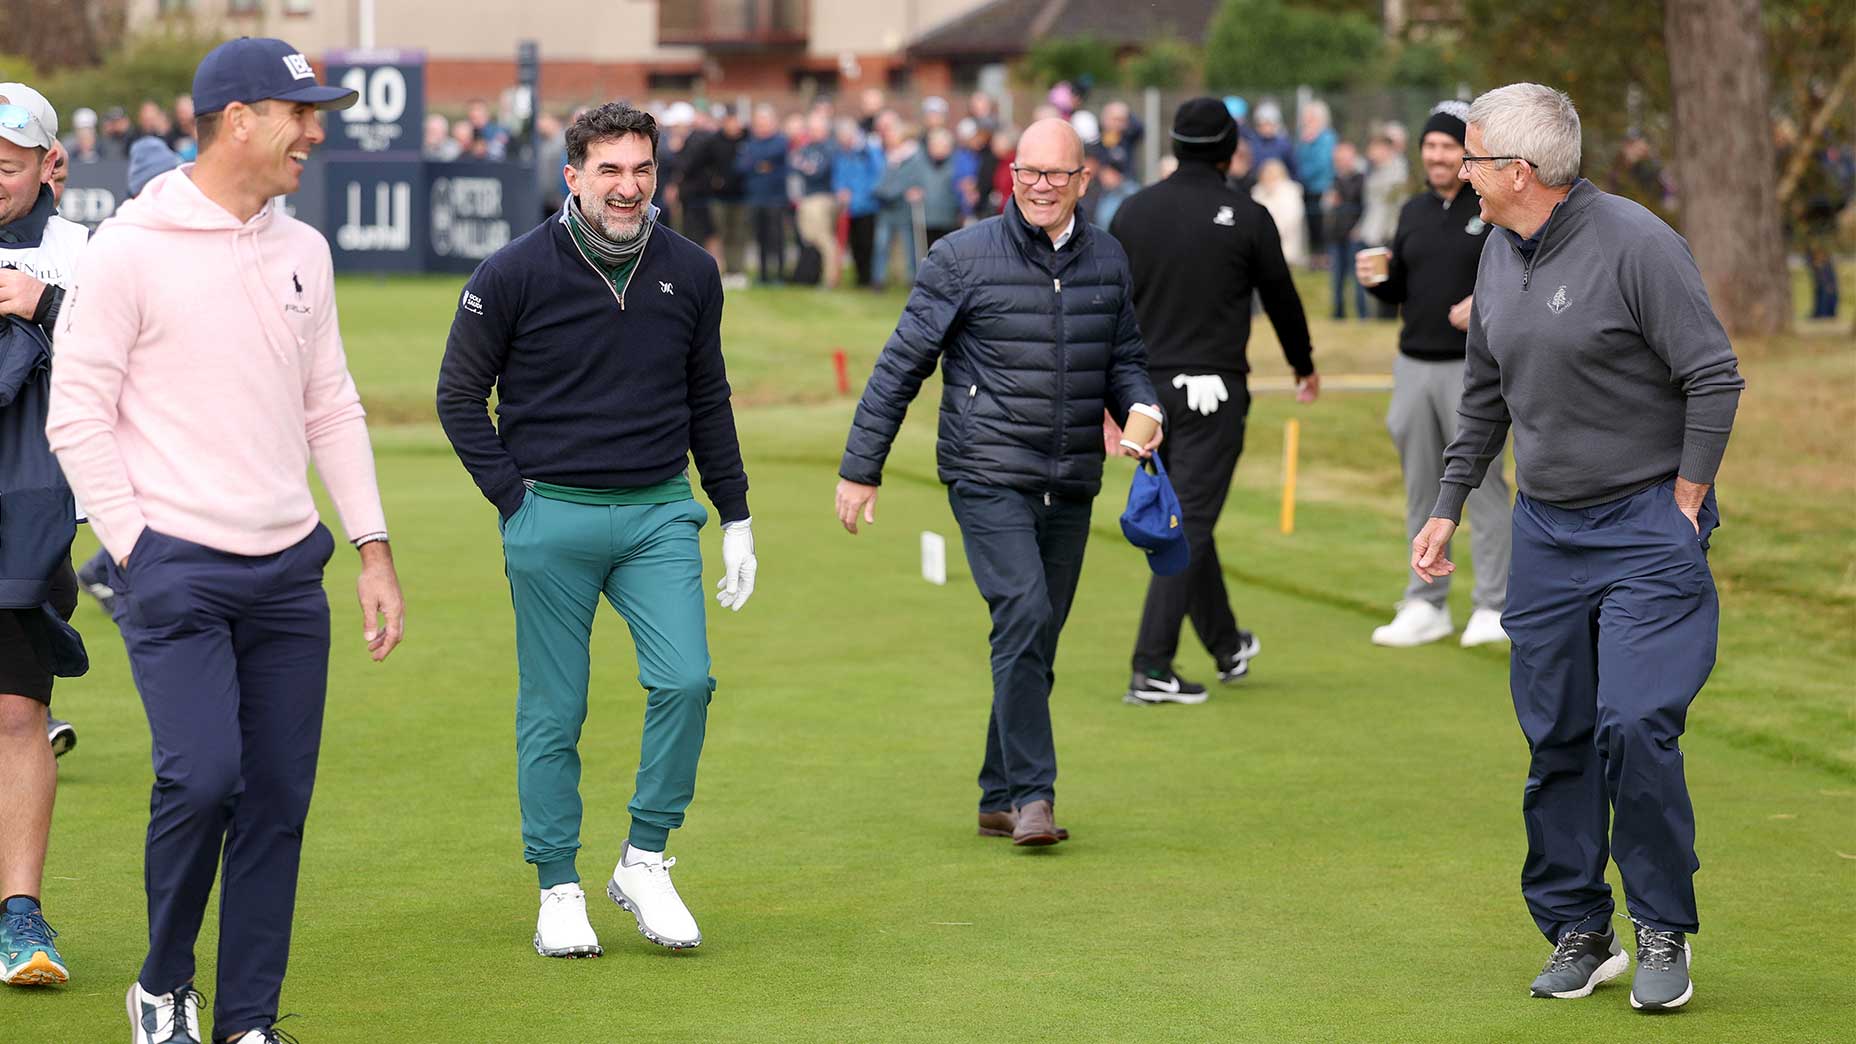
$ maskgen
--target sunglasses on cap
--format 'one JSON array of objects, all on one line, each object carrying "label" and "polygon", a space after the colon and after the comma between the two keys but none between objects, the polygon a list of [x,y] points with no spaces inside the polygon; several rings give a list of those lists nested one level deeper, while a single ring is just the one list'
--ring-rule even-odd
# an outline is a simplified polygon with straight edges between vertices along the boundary
[{"label": "sunglasses on cap", "polygon": [[20,105],[8,103],[0,103],[0,127],[15,130],[22,130],[30,124],[37,124],[37,117],[28,109]]}]

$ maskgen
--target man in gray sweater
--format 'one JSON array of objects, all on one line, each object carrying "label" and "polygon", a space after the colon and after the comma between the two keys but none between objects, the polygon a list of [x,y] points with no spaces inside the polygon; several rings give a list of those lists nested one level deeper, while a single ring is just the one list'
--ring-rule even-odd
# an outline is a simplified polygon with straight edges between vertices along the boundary
[{"label": "man in gray sweater", "polygon": [[1719,518],[1712,489],[1744,383],[1684,240],[1648,210],[1579,179],[1579,117],[1567,97],[1539,84],[1513,84],[1478,97],[1470,111],[1462,175],[1480,194],[1482,218],[1500,229],[1487,240],[1477,275],[1457,433],[1448,448],[1434,515],[1413,541],[1411,567],[1428,581],[1455,569],[1444,553],[1465,501],[1514,429],[1519,494],[1513,515],[1513,560],[1503,625],[1513,641],[1510,687],[1532,758],[1522,804],[1529,847],[1521,882],[1530,913],[1556,950],[1531,988],[1536,997],[1582,998],[1629,966],[1611,928],[1613,901],[1604,868],[1614,852],[1638,939],[1631,1005],[1643,1011],[1678,1008],[1692,996],[1688,935],[1696,931],[1694,823],[1678,745],[1688,708],[1713,668],[1720,612],[1705,552]]}]

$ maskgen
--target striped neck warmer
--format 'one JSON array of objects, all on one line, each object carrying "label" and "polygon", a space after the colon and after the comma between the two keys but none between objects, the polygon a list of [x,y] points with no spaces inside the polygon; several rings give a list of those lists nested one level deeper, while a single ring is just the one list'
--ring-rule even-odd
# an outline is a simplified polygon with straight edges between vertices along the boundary
[{"label": "striped neck warmer", "polygon": [[646,244],[660,214],[659,208],[647,203],[645,222],[638,235],[628,241],[618,241],[608,237],[598,223],[587,218],[583,213],[576,197],[570,195],[565,202],[560,220],[601,262],[609,267],[617,267],[635,260]]}]

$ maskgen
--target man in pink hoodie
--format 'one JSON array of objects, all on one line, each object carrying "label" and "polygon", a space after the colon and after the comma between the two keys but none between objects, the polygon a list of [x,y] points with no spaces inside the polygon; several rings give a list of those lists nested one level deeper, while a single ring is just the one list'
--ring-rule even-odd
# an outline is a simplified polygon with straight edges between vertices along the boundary
[{"label": "man in pink hoodie", "polygon": [[403,617],[364,417],[339,338],[329,246],[319,233],[282,213],[274,198],[297,189],[307,153],[324,138],[316,110],[353,104],[354,92],[319,85],[306,58],[281,40],[241,38],[219,46],[202,61],[194,81],[200,160],[158,177],[99,231],[81,260],[60,318],[47,435],[112,564],[114,608],[151,727],[155,774],[146,855],[150,950],[126,1001],[136,1044],[202,1041],[193,949],[224,848],[214,1039],[270,1044],[287,960],[301,843],[319,747],[331,638],[323,571],[336,543],[319,518],[305,476],[312,459],[363,562],[358,588],[368,651],[382,661],[400,640]]}]

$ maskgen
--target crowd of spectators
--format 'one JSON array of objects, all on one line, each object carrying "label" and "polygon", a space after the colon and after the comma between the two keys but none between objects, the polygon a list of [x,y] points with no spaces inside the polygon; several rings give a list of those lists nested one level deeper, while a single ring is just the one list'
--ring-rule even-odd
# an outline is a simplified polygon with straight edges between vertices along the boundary
[{"label": "crowd of spectators", "polygon": [[[995,98],[979,91],[953,102],[935,95],[904,107],[873,87],[845,105],[825,97],[785,114],[765,103],[745,113],[727,106],[671,102],[654,107],[661,133],[658,197],[663,222],[707,247],[734,285],[752,271],[762,281],[879,288],[914,277],[916,263],[942,235],[1000,211],[1009,197],[1018,129],[1002,118]],[[1394,120],[1373,125],[1359,144],[1339,137],[1327,103],[1315,98],[1298,106],[1292,131],[1277,100],[1223,99],[1242,131],[1229,179],[1265,207],[1274,220],[1290,265],[1333,273],[1332,317],[1388,317],[1353,281],[1354,253],[1390,242],[1403,201],[1414,191],[1405,127]],[[1143,170],[1141,146],[1148,130],[1124,102],[1112,99],[1095,110],[1065,82],[1052,88],[1029,119],[1057,116],[1071,121],[1084,141],[1091,188],[1078,209],[1087,220],[1106,228],[1116,209],[1147,182],[1170,174],[1172,160],[1162,140],[1156,169]],[[545,111],[537,116],[533,150],[524,151],[488,101],[477,97],[455,121],[440,113],[426,115],[420,149],[429,161],[534,159],[546,214],[564,201],[565,115]],[[192,98],[181,93],[167,106],[149,97],[134,108],[74,109],[62,142],[68,165],[129,159],[137,141],[156,138],[182,163],[197,155]],[[1836,314],[1833,216],[1856,192],[1856,162],[1834,145],[1808,166],[1801,205],[1786,229],[1814,276],[1814,315]],[[1637,199],[1671,221],[1677,206],[1674,185],[1645,137],[1633,129],[1618,146],[1601,187]],[[1774,130],[1782,160],[1791,148],[1783,125]]]},{"label": "crowd of spectators", "polygon": [[111,107],[101,114],[90,108],[78,108],[71,113],[69,121],[70,131],[60,140],[71,165],[127,159],[135,142],[144,138],[157,138],[184,161],[194,160],[198,150],[192,100],[189,94],[179,94],[168,108],[153,98],[144,99],[137,108],[133,122],[126,109]]},{"label": "crowd of spectators", "polygon": [[[732,284],[753,273],[760,282],[879,288],[913,279],[917,262],[942,235],[1001,211],[1009,197],[1018,128],[1000,118],[996,99],[980,91],[954,101],[932,95],[911,106],[892,105],[883,91],[870,88],[849,105],[824,97],[789,113],[764,104],[744,113],[728,106],[669,102],[653,108],[660,125],[658,204],[663,222],[708,248]],[[1337,138],[1327,105],[1317,100],[1300,108],[1297,134],[1288,133],[1279,103],[1265,99],[1252,110],[1242,98],[1225,99],[1243,131],[1230,179],[1272,213],[1291,264],[1335,273],[1335,314],[1343,314],[1343,284],[1352,278],[1352,251],[1389,241],[1410,180],[1403,126],[1393,122],[1376,129],[1365,150]],[[1055,116],[1070,120],[1083,140],[1091,187],[1078,208],[1086,220],[1106,228],[1117,208],[1147,182],[1171,173],[1170,149],[1152,171],[1143,170],[1142,145],[1148,130],[1125,102],[1112,99],[1093,111],[1069,84],[1058,84],[1030,114],[1028,122]],[[469,120],[448,126],[441,116],[428,117],[427,157],[493,156],[505,136],[476,102]],[[545,210],[558,208],[565,197],[560,136],[566,117],[542,115],[536,128]],[[1355,287],[1355,313],[1367,315],[1364,294]]]},{"label": "crowd of spectators", "polygon": [[[977,92],[955,104],[935,95],[910,106],[892,105],[884,91],[872,89],[859,94],[854,105],[819,98],[799,111],[782,112],[764,103],[745,113],[726,106],[673,102],[654,108],[660,126],[658,204],[661,222],[706,246],[733,285],[753,272],[760,282],[877,288],[914,279],[917,262],[938,239],[965,225],[1000,212],[1009,197],[1018,130],[1001,119],[994,98]],[[1095,182],[1082,207],[1089,219],[1105,226],[1115,208],[1142,185],[1136,169],[1144,129],[1124,102],[1108,102],[1098,114],[1076,107],[1074,94],[1055,93],[1031,118],[1059,115],[1074,121],[1088,145],[1086,163]],[[537,121],[536,167],[543,182],[543,207],[551,212],[564,201],[562,127],[567,118],[544,113]],[[441,117],[430,117],[426,135],[428,158],[453,160],[463,151],[441,147],[447,133]]]}]

